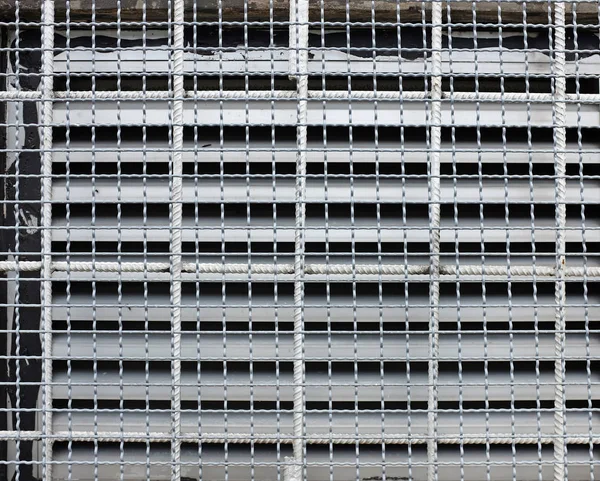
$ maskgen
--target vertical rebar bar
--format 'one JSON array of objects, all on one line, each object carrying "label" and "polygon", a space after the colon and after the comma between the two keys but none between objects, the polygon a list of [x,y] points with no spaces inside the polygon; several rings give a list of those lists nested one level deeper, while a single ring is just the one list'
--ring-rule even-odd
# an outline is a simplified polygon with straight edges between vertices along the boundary
[{"label": "vertical rebar bar", "polygon": [[441,141],[442,57],[441,53],[442,45],[442,2],[435,0],[432,5],[431,81],[430,170],[429,186],[430,192],[429,220],[430,224],[430,289],[429,293],[430,313],[428,379],[428,418],[427,429],[428,437],[427,441],[428,481],[434,481],[437,477],[437,441],[436,437],[437,413],[437,388],[439,365],[439,315],[440,283],[439,279],[440,269],[440,218],[441,214],[440,197],[440,149]]},{"label": "vertical rebar bar", "polygon": [[306,179],[307,161],[306,157],[307,143],[308,49],[308,0],[295,0],[290,3],[290,73],[296,77],[297,91],[297,123],[296,134],[297,146],[296,181],[294,284],[294,336],[293,340],[294,350],[293,377],[294,388],[293,403],[293,466],[287,466],[287,481],[299,481],[303,476],[304,452],[304,349],[303,345],[304,303],[305,224],[306,220]]},{"label": "vertical rebar bar", "polygon": [[554,100],[553,104],[554,112],[554,144],[556,223],[556,270],[555,293],[555,380],[554,419],[555,430],[554,451],[554,481],[565,481],[566,462],[565,427],[566,420],[565,397],[565,342],[566,314],[565,310],[566,290],[564,272],[566,261],[566,119],[565,35],[565,4],[557,1],[554,5]]},{"label": "vertical rebar bar", "polygon": [[44,0],[42,8],[42,75],[42,93],[43,97],[42,112],[42,190],[41,195],[42,209],[42,268],[41,272],[43,280],[41,284],[42,313],[44,365],[43,372],[43,402],[42,417],[44,441],[43,446],[43,454],[42,479],[52,481],[52,454],[53,450],[52,433],[53,428],[52,423],[52,382],[53,372],[52,349],[52,283],[51,279],[52,247],[52,155],[53,133],[52,129],[53,119],[54,43],[54,0]]},{"label": "vertical rebar bar", "polygon": [[172,376],[172,395],[171,404],[172,426],[172,481],[181,481],[181,324],[182,280],[181,282],[182,264],[183,186],[182,181],[183,168],[182,163],[183,135],[183,98],[185,94],[184,85],[184,0],[173,0],[173,28],[172,61],[173,96],[172,109],[172,160],[171,199],[170,240],[171,262],[171,308],[172,358],[171,362]]}]

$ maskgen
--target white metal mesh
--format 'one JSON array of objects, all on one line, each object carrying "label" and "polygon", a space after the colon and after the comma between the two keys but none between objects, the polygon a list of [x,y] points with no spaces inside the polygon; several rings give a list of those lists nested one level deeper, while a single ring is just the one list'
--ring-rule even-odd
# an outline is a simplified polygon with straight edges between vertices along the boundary
[{"label": "white metal mesh", "polygon": [[594,205],[599,204],[600,4],[595,1],[426,1],[420,2],[325,0],[187,2],[183,0],[69,2],[0,0],[2,44],[1,139],[3,244],[0,261],[0,479],[32,480],[274,480],[595,480],[599,385],[597,365],[600,226]]}]

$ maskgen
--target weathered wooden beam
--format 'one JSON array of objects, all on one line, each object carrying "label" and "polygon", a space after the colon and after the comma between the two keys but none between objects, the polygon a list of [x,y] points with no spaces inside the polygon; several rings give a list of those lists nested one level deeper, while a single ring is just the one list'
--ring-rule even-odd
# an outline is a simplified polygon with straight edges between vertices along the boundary
[{"label": "weathered wooden beam", "polygon": [[[452,0],[444,3],[444,12],[450,5],[452,22],[472,23],[475,18],[478,23],[498,23],[500,9],[502,23],[522,23],[524,7],[521,1],[461,0]],[[310,21],[319,21],[321,17],[321,5],[323,1],[325,21],[346,21],[348,11],[351,21],[359,21],[368,22],[372,21],[371,0],[347,0],[351,3],[347,9],[346,0],[310,0]],[[396,22],[399,7],[401,22],[421,22],[423,9],[429,20],[432,1],[375,0],[375,20],[379,22]],[[288,21],[289,0],[247,0],[247,18],[252,21],[267,21],[269,17],[269,8],[272,3],[274,19],[278,21]],[[0,0],[0,20],[5,21],[14,21],[16,4],[19,8],[19,16],[22,21],[40,21],[41,0]],[[219,19],[218,0],[185,0],[186,20],[191,22],[194,2],[196,2],[197,19],[203,21],[215,21]],[[576,7],[578,24],[591,24],[598,25],[598,3],[591,1],[567,2],[567,22],[571,22],[573,7]],[[549,7],[554,1],[527,0],[525,6],[528,23],[548,23]],[[117,0],[95,0],[95,12],[97,21],[112,22],[117,21]],[[168,17],[169,0],[146,0],[146,17],[148,21],[165,21]],[[244,0],[223,0],[221,18],[225,21],[244,21]],[[121,12],[120,17],[122,21],[142,21],[142,0],[121,0]],[[73,21],[91,21],[91,0],[70,0],[70,16]],[[64,21],[67,2],[56,1],[56,18]]]}]

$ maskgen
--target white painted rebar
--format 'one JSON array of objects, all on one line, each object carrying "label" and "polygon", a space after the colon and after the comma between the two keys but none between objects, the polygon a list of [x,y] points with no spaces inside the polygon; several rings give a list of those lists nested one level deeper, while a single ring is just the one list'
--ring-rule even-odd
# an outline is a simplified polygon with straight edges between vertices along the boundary
[{"label": "white painted rebar", "polygon": [[565,100],[566,92],[565,62],[566,58],[565,50],[566,46],[565,17],[565,4],[557,1],[554,5],[554,92],[554,121],[556,204],[556,266],[555,299],[556,306],[555,317],[555,373],[554,426],[555,430],[554,447],[554,481],[564,481],[566,477],[566,442],[565,370],[566,286],[564,273],[566,261],[566,104]]},{"label": "white painted rebar", "polygon": [[[41,221],[42,226],[41,237],[41,275],[43,279],[41,283],[41,306],[43,337],[44,354],[43,365],[43,415],[42,428],[45,435],[52,435],[53,421],[52,413],[53,405],[52,386],[53,380],[52,341],[52,282],[51,278],[52,266],[52,171],[53,123],[53,108],[54,52],[54,0],[44,0],[42,8],[42,92],[42,150]],[[42,479],[52,481],[53,451],[53,439],[47,439],[42,444]]]},{"label": "white painted rebar", "polygon": [[[296,100],[298,95],[297,91],[287,90],[251,90],[247,92],[242,90],[220,91],[216,90],[196,91],[185,91],[177,95],[169,91],[100,91],[96,92],[86,91],[55,91],[52,100],[68,101],[103,100],[109,101],[116,100],[126,101],[130,100],[165,101],[174,99],[187,101],[206,100]],[[350,95],[347,90],[334,91],[307,90],[304,98],[317,101],[328,100],[359,100],[398,101],[425,100],[431,98],[431,93],[420,91],[378,91],[375,98],[375,92],[353,90]],[[441,99],[455,102],[468,101],[513,103],[517,102],[546,103],[554,103],[555,95],[548,93],[507,92],[503,94],[496,92],[456,92],[442,91]],[[45,95],[38,91],[1,91],[0,100],[31,100],[46,99]],[[600,104],[600,94],[570,94],[566,93],[563,100],[568,103],[593,104]]]},{"label": "white painted rebar", "polygon": [[[51,272],[90,272],[101,273],[111,272],[134,273],[170,273],[170,263],[164,262],[100,262],[56,261],[51,263]],[[410,264],[382,264],[381,266],[365,264],[357,264],[354,268],[357,275],[376,275],[380,273],[384,276],[397,275],[427,275],[430,271],[430,265]],[[223,264],[219,263],[190,263],[182,262],[182,273],[215,274],[248,274],[248,265],[240,263]],[[353,271],[352,265],[340,264],[304,264],[304,275],[351,275]],[[462,265],[457,269],[455,265],[439,265],[440,276],[483,276],[483,267],[478,265]],[[294,264],[269,264],[253,263],[250,267],[251,274],[294,274]],[[23,272],[40,270],[44,263],[36,261],[19,261],[18,265],[13,261],[1,261],[0,272],[18,271]],[[562,271],[564,278],[581,278],[585,275],[591,279],[600,278],[600,267],[587,267],[587,271],[582,267],[564,267]],[[510,265],[510,277],[529,277],[534,275],[534,266],[518,265]],[[508,274],[506,265],[485,265],[485,276],[506,278]],[[557,267],[535,266],[535,276],[553,278],[557,276]]]},{"label": "white painted rebar", "polygon": [[[40,431],[0,431],[0,439],[38,440],[47,439],[57,442],[77,441],[82,442],[135,442],[146,441],[167,443],[171,441],[173,435],[168,432],[138,432],[100,431],[96,434],[92,431],[59,431],[47,437]],[[366,435],[336,434],[326,434],[308,435],[303,438],[309,444],[343,444],[354,445],[357,441],[362,444],[378,445],[382,443],[399,445],[416,444],[426,444],[428,439],[426,435],[413,434],[410,438],[404,434],[399,435],[374,433]],[[180,438],[181,442],[190,443],[224,443],[241,444],[258,443],[271,444],[276,443],[293,444],[294,438],[293,433],[265,434],[257,433],[253,434],[245,433],[183,433]],[[484,436],[465,434],[461,437],[454,435],[438,435],[438,443],[449,445],[466,444],[473,445],[480,444],[484,445],[488,442],[495,445],[516,443],[523,444],[553,444],[556,439],[556,435],[541,435],[536,433],[522,434],[498,433]],[[583,436],[570,436],[565,439],[569,444],[590,444],[590,435]],[[594,444],[600,444],[600,436],[593,436],[591,439]]]},{"label": "white painted rebar", "polygon": [[434,481],[438,478],[437,455],[437,387],[439,368],[439,317],[440,283],[441,203],[440,158],[442,111],[441,105],[442,93],[442,1],[434,0],[432,4],[432,38],[431,73],[430,164],[429,168],[430,202],[429,210],[430,232],[430,323],[429,342],[430,358],[428,364],[428,401],[427,405],[428,417],[427,434],[428,438],[427,445],[428,481]]},{"label": "white painted rebar", "polygon": [[289,42],[290,58],[294,60],[290,65],[290,73],[296,77],[297,97],[297,125],[296,129],[297,145],[295,225],[294,293],[294,351],[293,374],[294,389],[293,400],[293,464],[288,464],[284,471],[285,481],[302,481],[304,471],[304,367],[304,355],[303,336],[305,256],[306,192],[307,151],[308,91],[308,0],[291,0],[290,5],[290,37]]},{"label": "white painted rebar", "polygon": [[172,375],[172,397],[171,401],[172,433],[171,445],[172,455],[172,481],[181,481],[181,345],[182,257],[183,193],[183,181],[182,177],[183,169],[182,153],[183,147],[183,122],[184,70],[184,0],[173,0],[173,33],[172,72],[173,106],[171,119],[172,123],[172,170],[170,202],[171,224],[170,252],[171,292],[171,311],[172,359],[171,363]]}]

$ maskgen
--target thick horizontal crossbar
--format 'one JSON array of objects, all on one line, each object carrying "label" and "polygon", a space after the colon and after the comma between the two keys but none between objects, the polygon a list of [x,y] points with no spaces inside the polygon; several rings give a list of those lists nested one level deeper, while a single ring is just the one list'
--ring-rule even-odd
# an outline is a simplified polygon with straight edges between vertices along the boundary
[{"label": "thick horizontal crossbar", "polygon": [[[428,264],[420,265],[388,264],[355,265],[347,264],[306,264],[304,271],[306,275],[430,275],[430,268]],[[171,264],[166,262],[70,262],[61,261],[52,263],[52,271],[64,272],[164,273],[170,272]],[[491,265],[487,266],[471,265],[462,266],[442,265],[440,269],[440,276],[524,276],[557,277],[557,271],[555,267],[539,266],[508,266]],[[255,263],[251,264],[195,263],[182,263],[182,272],[205,274],[294,274],[294,264],[265,264]],[[36,271],[41,269],[42,261],[2,261],[0,265],[0,272],[15,271]],[[564,277],[587,278],[600,278],[600,267],[568,267],[564,269]]]},{"label": "thick horizontal crossbar", "polygon": [[[55,442],[77,441],[82,442],[142,442],[146,441],[155,442],[171,442],[173,438],[172,433],[162,432],[99,432],[73,431],[57,432],[51,435],[44,436],[41,431],[0,431],[0,439],[39,440],[43,438],[51,439]],[[307,435],[302,437],[308,444],[354,444],[358,442],[362,444],[426,444],[428,437],[421,435],[377,435],[373,434],[353,436],[346,434],[338,435]],[[550,444],[554,442],[555,436],[535,433],[522,435],[518,434],[500,433],[487,436],[474,436],[470,435],[454,436],[439,435],[435,438],[439,444]],[[286,444],[292,443],[295,437],[289,434],[283,433],[278,435],[268,434],[220,433],[186,434],[179,437],[182,442],[191,443],[226,443],[241,444],[246,443],[269,444],[279,443]],[[567,436],[564,441],[569,444],[600,444],[600,436],[596,435],[588,436]]]},{"label": "thick horizontal crossbar", "polygon": [[[175,100],[174,94],[169,91],[149,90],[144,91],[59,91],[54,93],[53,99],[64,101],[79,101],[83,100],[116,101],[139,100],[156,101]],[[430,98],[430,92],[412,91],[379,91],[375,92],[335,90],[324,91],[320,90],[309,90],[307,98],[311,100],[341,100],[374,101],[425,100]],[[184,100],[294,100],[298,98],[296,91],[281,90],[235,91],[204,90],[198,91],[185,91]],[[503,102],[528,102],[545,103],[554,101],[555,97],[552,93],[486,92],[456,92],[444,91],[442,95],[442,100],[462,101]],[[2,91],[0,95],[0,100],[43,100],[42,92],[34,91]],[[600,94],[566,94],[565,101],[572,103],[593,104],[600,103]]]}]

